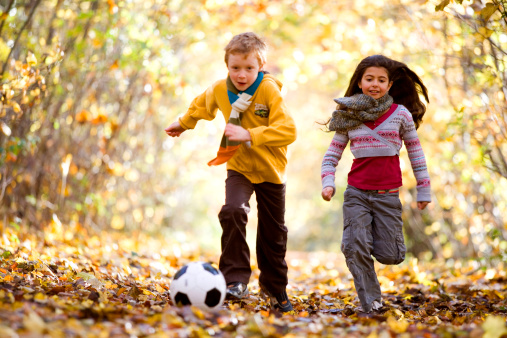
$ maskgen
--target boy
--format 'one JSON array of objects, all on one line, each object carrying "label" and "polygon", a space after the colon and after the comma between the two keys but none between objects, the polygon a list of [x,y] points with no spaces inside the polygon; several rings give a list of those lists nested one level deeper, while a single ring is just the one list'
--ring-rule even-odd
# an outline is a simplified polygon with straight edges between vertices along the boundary
[{"label": "boy", "polygon": [[246,240],[246,228],[250,197],[255,191],[258,208],[258,223],[256,249],[258,265],[260,270],[259,283],[262,291],[268,295],[272,307],[283,312],[288,312],[294,310],[286,293],[287,277],[287,265],[285,261],[287,234],[284,218],[285,208],[285,174],[287,146],[296,140],[296,130],[294,121],[288,113],[280,92],[282,85],[277,79],[263,71],[266,60],[267,45],[255,34],[250,32],[236,35],[225,48],[225,60],[229,73],[227,79],[217,81],[203,93],[195,98],[185,114],[165,130],[169,136],[178,137],[187,129],[193,129],[199,119],[211,120],[215,118],[218,109],[222,112],[227,123],[217,156],[209,165],[217,165],[227,162],[226,194],[225,203],[218,216],[222,229],[221,246],[222,250],[219,265],[227,283],[227,298],[232,299],[241,299],[248,294],[248,284],[251,274],[250,253]]}]

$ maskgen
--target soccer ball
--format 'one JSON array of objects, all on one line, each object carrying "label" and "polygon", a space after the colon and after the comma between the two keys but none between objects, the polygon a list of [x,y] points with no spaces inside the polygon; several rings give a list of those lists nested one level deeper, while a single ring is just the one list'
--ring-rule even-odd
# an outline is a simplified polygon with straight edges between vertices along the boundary
[{"label": "soccer ball", "polygon": [[216,308],[223,304],[226,293],[226,283],[224,277],[221,272],[208,263],[198,262],[191,262],[177,271],[170,286],[170,294],[172,302],[178,306],[192,305],[205,310],[211,310]]}]

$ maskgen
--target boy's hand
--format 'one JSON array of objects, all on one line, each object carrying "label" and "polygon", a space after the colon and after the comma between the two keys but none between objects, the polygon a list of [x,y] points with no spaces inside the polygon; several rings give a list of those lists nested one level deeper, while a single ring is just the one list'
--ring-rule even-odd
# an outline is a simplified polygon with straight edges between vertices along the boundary
[{"label": "boy's hand", "polygon": [[332,187],[327,187],[323,189],[321,194],[323,199],[326,201],[330,201],[332,197],[334,190]]},{"label": "boy's hand", "polygon": [[244,142],[251,141],[251,136],[248,130],[244,129],[243,127],[228,123],[225,128],[225,136],[227,136],[231,141],[235,141]]},{"label": "boy's hand", "polygon": [[426,208],[426,206],[430,203],[426,201],[422,202],[417,202],[417,206],[419,210],[422,210]]},{"label": "boy's hand", "polygon": [[179,137],[185,130],[180,124],[177,120],[176,122],[172,123],[170,126],[165,129],[166,134],[172,137]]}]

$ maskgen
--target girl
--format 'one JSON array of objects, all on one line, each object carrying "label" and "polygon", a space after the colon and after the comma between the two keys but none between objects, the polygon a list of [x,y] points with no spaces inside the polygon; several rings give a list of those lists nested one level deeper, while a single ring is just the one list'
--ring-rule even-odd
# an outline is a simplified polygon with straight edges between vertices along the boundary
[{"label": "girl", "polygon": [[406,251],[402,228],[402,207],[399,197],[399,187],[403,185],[399,159],[399,153],[403,139],[417,182],[417,205],[420,210],[424,209],[431,200],[430,193],[430,181],[422,148],[416,131],[426,110],[419,97],[420,92],[429,103],[427,91],[420,78],[404,64],[381,55],[374,55],[366,58],[359,63],[351,79],[345,97],[334,100],[339,104],[327,124],[330,131],[335,131],[332,141],[323,159],[321,170],[323,200],[330,201],[335,192],[335,171],[344,150],[350,140],[350,148],[355,158],[348,176],[348,185],[344,194],[343,214],[344,218],[344,228],[341,249],[345,256],[347,265],[354,278],[354,283],[361,305],[358,309],[367,313],[382,307],[380,286],[374,268],[372,256],[384,264],[399,264],[404,260]]}]

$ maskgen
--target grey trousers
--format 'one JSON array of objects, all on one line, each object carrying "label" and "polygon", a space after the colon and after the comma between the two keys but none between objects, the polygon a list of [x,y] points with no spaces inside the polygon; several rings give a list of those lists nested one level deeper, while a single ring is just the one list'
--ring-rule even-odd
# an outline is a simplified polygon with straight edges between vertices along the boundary
[{"label": "grey trousers", "polygon": [[381,290],[374,267],[373,255],[378,262],[385,264],[400,264],[405,258],[406,249],[403,236],[402,207],[399,197],[399,192],[381,194],[376,191],[361,190],[349,185],[344,194],[343,214],[344,218],[344,228],[341,249],[346,259],[347,265],[353,277],[356,290],[363,309],[368,312],[371,310],[373,301],[381,302]]}]

